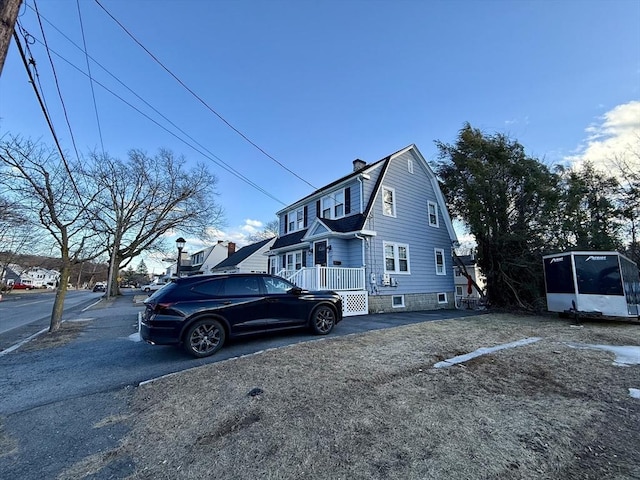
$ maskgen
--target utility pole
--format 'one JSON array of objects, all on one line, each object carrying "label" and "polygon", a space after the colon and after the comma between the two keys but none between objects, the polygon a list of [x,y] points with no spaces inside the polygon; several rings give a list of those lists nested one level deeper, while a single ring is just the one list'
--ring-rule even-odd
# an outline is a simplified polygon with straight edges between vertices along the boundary
[{"label": "utility pole", "polygon": [[17,17],[22,1],[23,0],[0,0],[0,75],[1,75],[4,63],[14,30]]}]

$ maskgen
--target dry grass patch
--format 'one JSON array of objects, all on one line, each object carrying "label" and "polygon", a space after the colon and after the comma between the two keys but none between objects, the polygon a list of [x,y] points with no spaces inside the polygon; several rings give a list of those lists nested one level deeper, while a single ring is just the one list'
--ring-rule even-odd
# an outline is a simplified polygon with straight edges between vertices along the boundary
[{"label": "dry grass patch", "polygon": [[[640,388],[640,367],[613,367],[613,355],[603,351],[572,349],[563,342],[618,345],[640,345],[640,325],[592,323],[579,327],[551,317],[518,317],[506,315],[487,315],[480,317],[421,324],[308,343],[202,367],[140,387],[136,394],[131,432],[116,449],[90,464],[92,473],[123,455],[134,459],[137,469],[132,479],[242,479],[255,478],[282,479],[614,479],[640,478],[640,456],[639,449],[640,401],[629,396],[628,388]],[[438,361],[472,351],[535,336],[543,338],[536,343],[479,357],[463,364],[443,369],[432,368]]]},{"label": "dry grass patch", "polygon": [[80,335],[89,323],[88,321],[78,321],[74,322],[63,322],[60,326],[59,330],[54,332],[44,332],[25,344],[21,346],[21,351],[26,352],[35,351],[63,346],[68,344],[80,336]]}]

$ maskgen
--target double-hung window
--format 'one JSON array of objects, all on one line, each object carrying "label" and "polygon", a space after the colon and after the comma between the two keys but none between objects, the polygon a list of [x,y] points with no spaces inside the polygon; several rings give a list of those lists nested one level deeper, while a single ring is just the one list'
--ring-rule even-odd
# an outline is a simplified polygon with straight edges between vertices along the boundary
[{"label": "double-hung window", "polygon": [[446,275],[445,264],[445,258],[444,249],[434,249],[435,255],[435,265],[436,275]]},{"label": "double-hung window", "polygon": [[410,273],[409,252],[409,246],[405,244],[401,244],[386,242],[384,242],[385,269],[385,273],[407,274]]},{"label": "double-hung window", "polygon": [[435,227],[439,227],[438,212],[438,208],[437,203],[430,201],[428,201],[428,211],[429,225]]},{"label": "double-hung window", "polygon": [[331,218],[332,206],[332,201],[331,197],[327,196],[322,199],[322,218],[326,218],[329,219]]},{"label": "double-hung window", "polygon": [[382,193],[383,215],[388,216],[395,217],[396,215],[395,190],[391,188],[386,187],[382,187]]},{"label": "double-hung window", "polygon": [[286,253],[286,266],[287,270],[300,270],[302,267],[302,254],[301,250],[296,252]]},{"label": "double-hung window", "polygon": [[341,191],[336,192],[334,196],[334,214],[333,218],[340,218],[344,216],[344,190],[339,190]]},{"label": "double-hung window", "polygon": [[296,230],[300,230],[304,228],[304,213],[303,209],[298,209],[296,212]]},{"label": "double-hung window", "polygon": [[345,215],[349,213],[349,206],[345,204],[346,192],[350,192],[349,188],[346,189],[338,190],[322,198],[321,203],[321,217],[328,219],[336,219],[344,217]]},{"label": "double-hung window", "polygon": [[296,231],[304,229],[306,227],[305,222],[305,208],[298,208],[298,209],[290,211],[287,216],[287,233]]}]

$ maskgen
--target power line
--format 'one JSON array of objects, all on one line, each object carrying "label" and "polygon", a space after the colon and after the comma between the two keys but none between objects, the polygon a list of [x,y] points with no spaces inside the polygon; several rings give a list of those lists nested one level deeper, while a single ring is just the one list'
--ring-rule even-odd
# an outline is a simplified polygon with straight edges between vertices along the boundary
[{"label": "power line", "polygon": [[184,88],[201,103],[224,123],[246,141],[267,157],[276,163],[281,167],[317,191],[318,188],[290,169],[268,153],[235,127],[191,89],[176,75],[167,67],[150,51],[120,22],[101,4],[99,0],[94,0],[98,5],[117,25],[156,62],[180,84]]},{"label": "power line", "polygon": [[[100,82],[93,78],[91,80],[98,85],[131,108],[158,126],[174,137],[188,146],[206,158],[275,201],[286,206],[286,203],[277,198],[226,163],[216,155],[212,153],[156,109],[118,79],[93,58],[89,57],[99,66],[137,97],[164,119],[199,146],[211,155],[208,155],[167,128],[132,104]],[[64,61],[80,73],[88,77],[87,73],[49,47],[44,47]],[[80,48],[72,42],[78,48]]]},{"label": "power line", "polygon": [[[36,14],[40,28],[43,38],[44,43],[52,70],[54,78],[55,83],[62,107],[65,119],[67,124],[74,149],[78,160],[80,159],[74,136],[72,130],[67,112],[65,103],[63,99],[59,84],[57,75],[53,61],[49,53],[47,42],[43,26],[41,21],[40,16],[38,11],[37,2],[34,0],[34,6]],[[66,160],[63,155],[62,161],[67,165]],[[74,182],[74,187],[76,187],[76,191],[78,190]]]},{"label": "power line", "polygon": [[87,51],[88,51],[87,47],[80,6],[79,0],[77,0],[77,7],[84,48],[85,57],[91,90],[98,131],[103,155],[105,151],[99,116],[97,106],[91,72],[90,64]]},{"label": "power line", "polygon": [[77,195],[79,196],[78,190],[63,152],[49,115],[36,85],[34,81],[33,76],[29,68],[29,62],[26,57],[17,33],[14,28],[13,35],[22,60],[37,98],[53,137],[59,153],[64,164],[72,184]]}]

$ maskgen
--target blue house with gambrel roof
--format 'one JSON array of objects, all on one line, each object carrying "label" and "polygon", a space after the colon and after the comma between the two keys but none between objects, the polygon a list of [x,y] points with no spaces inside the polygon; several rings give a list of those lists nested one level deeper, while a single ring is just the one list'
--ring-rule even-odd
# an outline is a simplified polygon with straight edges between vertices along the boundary
[{"label": "blue house with gambrel roof", "polygon": [[335,290],[342,295],[346,315],[380,312],[452,308],[455,300],[455,287],[451,259],[453,246],[457,245],[457,238],[435,174],[415,145],[411,145],[371,164],[358,160],[353,161],[353,172],[318,190],[278,212],[280,234],[268,252],[270,272],[284,276],[302,288]]}]

